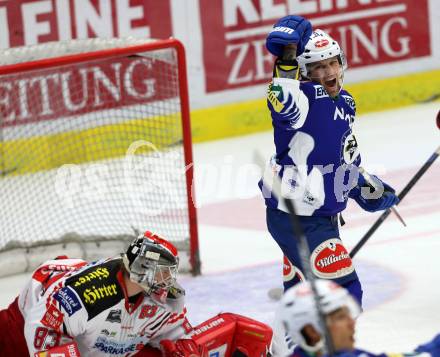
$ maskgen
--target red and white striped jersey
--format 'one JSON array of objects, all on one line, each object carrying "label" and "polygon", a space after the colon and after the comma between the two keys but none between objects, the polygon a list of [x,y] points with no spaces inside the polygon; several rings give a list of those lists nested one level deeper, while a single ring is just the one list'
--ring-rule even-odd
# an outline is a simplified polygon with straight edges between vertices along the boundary
[{"label": "red and white striped jersey", "polygon": [[19,308],[25,320],[25,335],[30,355],[73,340],[78,344],[81,355],[90,356],[132,356],[146,345],[158,348],[160,340],[167,339],[175,340],[190,332],[191,328],[186,318],[186,309],[184,305],[184,290],[177,285],[171,288],[164,302],[142,293],[133,301],[128,299],[124,282],[121,258],[111,258],[90,263],[77,259],[60,259],[48,261],[37,269],[19,297]]}]

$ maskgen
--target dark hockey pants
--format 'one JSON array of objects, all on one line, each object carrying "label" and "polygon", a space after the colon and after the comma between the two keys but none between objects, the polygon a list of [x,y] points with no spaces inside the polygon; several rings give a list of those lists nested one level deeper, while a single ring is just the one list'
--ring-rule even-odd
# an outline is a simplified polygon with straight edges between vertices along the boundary
[{"label": "dark hockey pants", "polygon": [[[293,265],[303,271],[298,250],[297,243],[293,230],[290,215],[278,209],[267,208],[266,213],[267,226],[270,233],[285,255]],[[337,218],[337,216],[319,217],[299,216],[301,227],[306,237],[311,252],[320,247],[327,241],[335,238],[340,239]],[[362,299],[363,291],[359,279],[355,270],[350,273],[336,278],[331,279],[346,288],[357,300],[362,307]],[[290,287],[297,284],[300,280],[298,275],[284,282],[284,291]]]}]

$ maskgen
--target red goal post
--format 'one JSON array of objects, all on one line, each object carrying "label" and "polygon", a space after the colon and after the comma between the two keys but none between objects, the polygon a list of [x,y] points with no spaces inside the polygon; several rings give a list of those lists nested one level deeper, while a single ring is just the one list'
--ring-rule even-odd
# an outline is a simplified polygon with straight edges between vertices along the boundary
[{"label": "red goal post", "polygon": [[0,51],[0,220],[0,261],[7,275],[32,269],[43,260],[62,254],[91,260],[121,252],[136,234],[147,229],[155,231],[174,243],[179,248],[182,269],[196,274],[200,273],[196,211],[194,201],[193,165],[187,78],[184,47],[177,39],[143,40],[128,38],[124,39],[92,39],[44,44]]}]

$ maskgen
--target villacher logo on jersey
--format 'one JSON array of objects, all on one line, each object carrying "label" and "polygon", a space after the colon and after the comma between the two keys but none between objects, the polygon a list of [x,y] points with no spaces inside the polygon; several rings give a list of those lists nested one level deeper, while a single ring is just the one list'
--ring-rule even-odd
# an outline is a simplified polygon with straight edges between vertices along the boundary
[{"label": "villacher logo on jersey", "polygon": [[331,279],[348,275],[354,271],[354,267],[347,251],[343,245],[340,239],[334,238],[333,239],[329,239],[317,246],[313,251],[311,255],[312,268],[315,275],[321,278]]},{"label": "villacher logo on jersey", "polygon": [[283,261],[283,281],[287,282],[292,280],[296,278],[300,281],[304,281],[305,279],[304,275],[298,267],[293,265],[286,256],[284,256]]}]

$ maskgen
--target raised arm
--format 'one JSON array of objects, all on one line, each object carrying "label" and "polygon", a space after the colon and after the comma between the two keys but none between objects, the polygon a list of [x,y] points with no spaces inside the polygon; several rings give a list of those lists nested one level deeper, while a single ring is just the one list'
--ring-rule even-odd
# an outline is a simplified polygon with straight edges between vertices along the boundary
[{"label": "raised arm", "polygon": [[268,35],[266,41],[266,47],[273,55],[277,57],[274,63],[273,78],[268,90],[267,103],[275,126],[280,126],[289,129],[297,129],[303,125],[308,113],[309,107],[309,101],[307,97],[300,87],[299,76],[299,67],[296,58],[304,52],[304,48],[312,32],[312,28],[309,21],[299,16],[294,16],[290,15],[280,19],[274,26],[272,30]]}]

